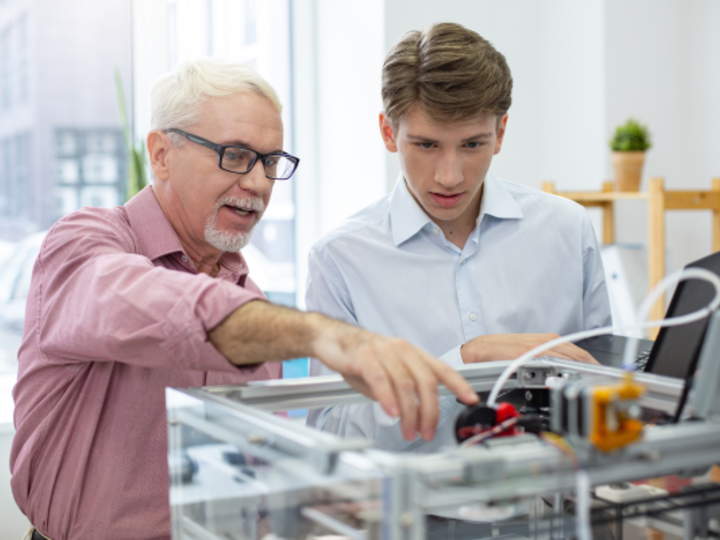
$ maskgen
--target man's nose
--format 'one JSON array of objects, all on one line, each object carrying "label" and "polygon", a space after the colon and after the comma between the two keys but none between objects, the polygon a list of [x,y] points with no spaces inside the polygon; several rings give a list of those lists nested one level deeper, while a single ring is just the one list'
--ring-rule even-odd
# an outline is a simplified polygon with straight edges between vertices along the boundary
[{"label": "man's nose", "polygon": [[265,175],[265,170],[263,164],[259,158],[253,166],[251,170],[244,174],[238,175],[240,176],[238,184],[242,189],[253,192],[258,195],[263,195],[272,191],[275,180],[267,178]]},{"label": "man's nose", "polygon": [[446,187],[454,187],[463,181],[463,170],[461,157],[455,151],[449,150],[441,154],[436,165],[435,174],[435,180],[442,185]]}]

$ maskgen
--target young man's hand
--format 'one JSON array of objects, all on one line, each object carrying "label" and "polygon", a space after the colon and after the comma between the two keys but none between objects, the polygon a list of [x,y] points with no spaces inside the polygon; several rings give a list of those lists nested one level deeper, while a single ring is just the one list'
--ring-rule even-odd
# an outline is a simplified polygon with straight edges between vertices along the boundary
[{"label": "young man's hand", "polygon": [[[469,341],[462,346],[461,351],[463,362],[467,364],[500,360],[513,360],[539,345],[558,338],[558,334],[496,334],[480,336]],[[589,353],[571,343],[566,343],[556,346],[537,356],[549,356],[593,364],[600,364]]]},{"label": "young man's hand", "polygon": [[468,405],[478,402],[477,394],[455,370],[404,340],[377,335],[345,324],[338,323],[325,326],[316,342],[314,355],[329,367],[341,374],[354,389],[378,401],[389,416],[400,416],[403,436],[408,440],[412,440],[418,431],[425,440],[433,439],[439,416],[439,407],[437,385],[441,382]]},{"label": "young man's hand", "polygon": [[229,361],[237,365],[243,365],[310,356],[315,357],[343,376],[354,389],[378,401],[390,416],[400,416],[405,439],[412,440],[418,431],[424,439],[431,439],[434,435],[439,416],[438,384],[442,383],[467,405],[478,402],[477,394],[455,370],[416,347],[402,340],[378,335],[316,313],[305,313],[259,301],[251,301],[239,308],[208,333],[208,338]]}]

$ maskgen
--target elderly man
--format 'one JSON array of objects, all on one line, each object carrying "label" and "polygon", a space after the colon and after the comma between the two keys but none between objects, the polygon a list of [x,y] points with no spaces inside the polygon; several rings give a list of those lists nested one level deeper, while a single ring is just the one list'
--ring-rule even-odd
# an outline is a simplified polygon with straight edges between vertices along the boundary
[{"label": "elderly man", "polygon": [[12,486],[17,503],[37,529],[32,537],[58,540],[101,538],[144,539],[169,537],[167,446],[164,401],[164,388],[238,383],[281,376],[281,364],[264,362],[313,355],[344,376],[355,388],[379,400],[390,415],[401,415],[407,436],[432,437],[438,414],[437,381],[443,382],[468,403],[477,398],[458,373],[404,341],[378,336],[317,314],[305,314],[269,304],[250,277],[240,252],[267,206],[275,180],[289,179],[299,160],[284,152],[280,105],[271,87],[248,67],[206,60],[186,64],[157,81],[152,94],[152,127],[146,142],[155,182],[122,207],[110,209],[85,208],[59,221],[48,233],[34,269],[14,397],[16,434],[11,454]]}]

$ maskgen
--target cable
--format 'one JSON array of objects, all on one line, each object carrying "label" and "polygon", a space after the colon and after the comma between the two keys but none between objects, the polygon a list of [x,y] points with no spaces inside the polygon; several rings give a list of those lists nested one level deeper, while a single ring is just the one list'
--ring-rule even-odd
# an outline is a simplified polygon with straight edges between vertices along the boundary
[{"label": "cable", "polygon": [[[672,273],[659,282],[642,303],[638,311],[638,324],[618,328],[608,327],[579,332],[555,339],[532,349],[512,362],[503,372],[494,385],[487,401],[487,406],[494,406],[499,392],[518,368],[538,355],[560,344],[597,336],[616,331],[642,329],[658,326],[676,326],[696,321],[707,316],[720,306],[720,277],[710,271],[699,268],[688,268],[678,272]],[[710,282],[715,288],[715,296],[706,307],[686,315],[669,318],[661,321],[647,321],[652,307],[667,288],[680,281],[689,279],[701,279]],[[587,472],[579,462],[579,454],[568,448],[569,444],[563,438],[544,435],[543,439],[557,447],[571,459],[576,469],[576,532],[578,540],[591,540],[592,536],[590,521],[590,495],[591,483]],[[627,370],[633,370],[639,343],[637,336],[628,340],[624,353],[622,367]],[[686,380],[684,394],[689,390],[688,381]]]},{"label": "cable", "polygon": [[[668,288],[682,281],[690,279],[703,279],[715,286],[715,297],[707,306],[689,314],[679,316],[664,320],[663,322],[675,321],[671,324],[659,324],[659,326],[676,326],[700,320],[708,315],[720,305],[720,278],[713,272],[700,268],[688,268],[668,275],[648,294],[638,309],[638,321],[645,321],[649,317],[652,307],[664,292]],[[634,364],[639,345],[639,340],[636,336],[626,341],[622,365],[623,369],[627,369]],[[655,324],[646,323],[651,326]]]},{"label": "cable", "polygon": [[578,471],[586,466],[581,459],[580,454],[569,442],[560,436],[550,432],[544,432],[540,434],[540,438],[544,441],[556,447],[568,457],[573,465],[574,469]]},{"label": "cable", "polygon": [[501,433],[517,424],[519,417],[512,417],[497,425],[487,431],[482,432],[471,437],[466,440],[461,444],[460,448],[466,448],[470,446],[481,442]]},{"label": "cable", "polygon": [[[638,312],[638,324],[621,327],[606,327],[574,333],[551,340],[532,349],[515,360],[507,367],[496,381],[488,398],[487,406],[491,407],[495,405],[499,392],[513,374],[524,364],[533,359],[539,354],[563,343],[570,342],[606,334],[616,331],[643,329],[659,326],[675,326],[699,320],[708,315],[720,306],[720,278],[713,272],[699,268],[688,268],[669,275],[656,285],[643,302]],[[715,295],[711,302],[705,307],[692,313],[657,321],[641,322],[648,317],[651,308],[668,287],[678,282],[687,279],[702,279],[711,283],[715,288]],[[639,339],[635,337],[629,339],[624,353],[623,364],[624,369],[633,368],[632,361],[637,353]]]}]

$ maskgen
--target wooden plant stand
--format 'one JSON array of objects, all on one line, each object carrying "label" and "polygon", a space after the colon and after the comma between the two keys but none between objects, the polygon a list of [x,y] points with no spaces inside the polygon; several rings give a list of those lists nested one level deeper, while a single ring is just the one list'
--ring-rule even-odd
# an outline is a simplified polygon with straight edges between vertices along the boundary
[{"label": "wooden plant stand", "polygon": [[[620,200],[646,200],[648,205],[648,248],[649,290],[661,281],[665,275],[665,211],[674,210],[711,210],[713,214],[712,227],[712,252],[720,250],[720,178],[713,178],[711,190],[696,190],[690,191],[664,190],[664,178],[650,178],[648,192],[616,192],[612,181],[604,182],[601,192],[556,192],[554,181],[544,182],[542,186],[543,191],[571,199],[586,207],[601,207],[603,214],[603,243],[608,244],[615,242],[614,203]],[[664,295],[652,308],[651,315],[652,320],[663,319],[665,312]],[[648,333],[653,340],[656,336],[659,328],[654,328]]]}]

